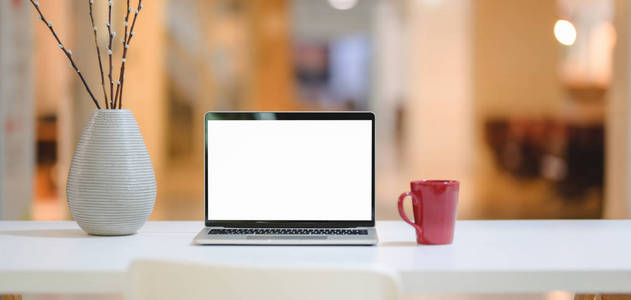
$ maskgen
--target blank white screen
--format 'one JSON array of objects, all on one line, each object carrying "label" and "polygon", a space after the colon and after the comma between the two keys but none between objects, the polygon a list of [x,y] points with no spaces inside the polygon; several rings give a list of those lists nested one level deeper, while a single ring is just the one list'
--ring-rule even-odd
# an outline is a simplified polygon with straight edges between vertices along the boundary
[{"label": "blank white screen", "polygon": [[323,220],[370,221],[372,216],[372,121],[367,120],[209,120],[207,124],[208,144],[208,183],[208,220]]}]

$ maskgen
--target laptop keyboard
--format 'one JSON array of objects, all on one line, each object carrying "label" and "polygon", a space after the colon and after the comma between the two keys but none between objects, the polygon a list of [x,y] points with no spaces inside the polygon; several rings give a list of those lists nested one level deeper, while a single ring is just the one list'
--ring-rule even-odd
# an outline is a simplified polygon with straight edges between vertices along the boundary
[{"label": "laptop keyboard", "polygon": [[228,228],[224,229],[212,229],[207,233],[210,235],[265,235],[368,235],[368,230],[364,229],[321,229],[299,228],[291,229],[293,228],[277,228],[273,229],[267,228]]}]

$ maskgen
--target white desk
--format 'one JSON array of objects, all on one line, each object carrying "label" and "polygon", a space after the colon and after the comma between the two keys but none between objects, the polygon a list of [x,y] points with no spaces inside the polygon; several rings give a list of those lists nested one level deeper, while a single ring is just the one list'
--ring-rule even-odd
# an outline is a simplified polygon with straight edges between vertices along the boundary
[{"label": "white desk", "polygon": [[138,258],[157,258],[218,263],[307,264],[384,265],[400,272],[406,293],[523,293],[562,290],[577,292],[631,292],[631,221],[458,221],[454,244],[445,246],[419,246],[415,245],[412,228],[401,222],[377,222],[381,243],[376,247],[301,246],[193,246],[190,241],[202,226],[202,222],[148,222],[137,235],[120,237],[95,237],[86,235],[72,222],[0,222],[0,293],[118,293],[122,291],[125,279],[125,271],[131,260]]}]

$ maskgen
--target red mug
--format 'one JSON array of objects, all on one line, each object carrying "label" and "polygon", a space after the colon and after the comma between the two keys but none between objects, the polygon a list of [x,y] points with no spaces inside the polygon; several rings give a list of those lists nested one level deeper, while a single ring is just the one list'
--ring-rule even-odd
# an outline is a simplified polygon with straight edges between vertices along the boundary
[{"label": "red mug", "polygon": [[[419,180],[410,183],[411,191],[403,193],[399,196],[398,203],[398,209],[403,220],[414,227],[416,231],[417,239],[418,244],[440,245],[441,244],[452,244],[456,217],[457,202],[459,190],[459,182],[452,180]],[[408,196],[412,197],[414,222],[410,221],[406,215],[403,206],[404,199]]]}]

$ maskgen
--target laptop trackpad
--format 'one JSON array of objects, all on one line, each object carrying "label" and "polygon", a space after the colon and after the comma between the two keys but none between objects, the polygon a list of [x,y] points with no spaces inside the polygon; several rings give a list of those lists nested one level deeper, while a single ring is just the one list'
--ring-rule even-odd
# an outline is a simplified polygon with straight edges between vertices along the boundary
[{"label": "laptop trackpad", "polygon": [[253,235],[251,236],[247,236],[246,239],[251,240],[324,240],[328,239],[328,236],[314,236],[294,235],[296,236],[288,235]]}]

